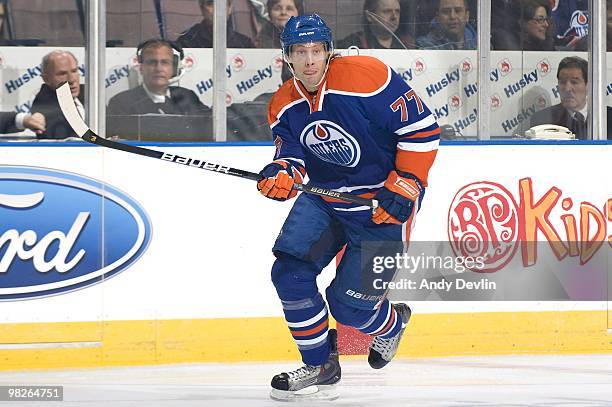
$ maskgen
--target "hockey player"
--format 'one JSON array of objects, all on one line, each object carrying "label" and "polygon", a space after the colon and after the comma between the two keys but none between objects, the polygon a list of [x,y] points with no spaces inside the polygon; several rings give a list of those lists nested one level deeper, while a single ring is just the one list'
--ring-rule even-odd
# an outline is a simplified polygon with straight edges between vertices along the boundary
[{"label": "hockey player", "polygon": [[[368,362],[375,369],[384,367],[395,355],[411,312],[408,306],[400,303],[392,305],[385,297],[385,292],[368,287],[362,280],[373,253],[389,252],[388,246],[367,245],[371,242],[390,243],[393,250],[401,251],[407,241],[427,184],[428,172],[436,155],[439,138],[439,127],[427,106],[396,72],[376,58],[361,56],[339,57],[334,51],[331,31],[317,14],[308,14],[290,18],[281,36],[282,53],[295,77],[283,84],[270,101],[269,118],[276,148],[275,160],[263,168],[257,190],[268,198],[282,201],[296,197],[295,183],[302,183],[307,171],[312,184],[376,199],[379,205],[373,213],[369,207],[346,203],[330,198],[303,194],[298,197],[273,247],[276,259],[272,269],[272,279],[281,301],[285,317],[305,365],[296,370],[273,376],[271,396],[276,399],[293,399],[302,397],[335,398],[332,385],[339,381],[341,376],[335,330],[328,330],[328,309],[337,321],[374,337],[369,350]],[[337,270],[335,279],[326,290],[326,302],[318,291],[316,277],[345,244],[346,249]],[[393,279],[393,272],[379,275],[386,281]],[[369,253],[362,259],[366,245]],[[315,395],[300,396],[318,390]]]}]

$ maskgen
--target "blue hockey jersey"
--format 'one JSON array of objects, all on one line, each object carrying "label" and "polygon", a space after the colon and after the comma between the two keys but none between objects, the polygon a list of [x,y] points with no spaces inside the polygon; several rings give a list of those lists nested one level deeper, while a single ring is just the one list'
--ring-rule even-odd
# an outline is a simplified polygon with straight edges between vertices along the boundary
[{"label": "blue hockey jersey", "polygon": [[[390,171],[395,169],[415,174],[426,187],[429,170],[436,156],[440,131],[435,119],[428,108],[415,92],[396,72],[376,58],[363,56],[333,57],[326,75],[316,94],[310,94],[296,78],[286,81],[270,101],[268,120],[274,136],[276,148],[275,160],[285,160],[305,168],[312,184],[342,192],[348,192],[370,197],[382,186]],[[338,210],[349,210],[368,209],[326,198]]]}]

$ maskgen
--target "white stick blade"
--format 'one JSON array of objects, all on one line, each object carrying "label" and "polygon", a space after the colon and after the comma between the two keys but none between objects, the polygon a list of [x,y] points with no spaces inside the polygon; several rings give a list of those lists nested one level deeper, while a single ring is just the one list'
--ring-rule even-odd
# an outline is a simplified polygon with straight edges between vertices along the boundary
[{"label": "white stick blade", "polygon": [[78,112],[71,93],[70,88],[68,83],[65,83],[56,89],[56,95],[61,109],[64,116],[70,125],[80,138],[89,130],[87,125],[83,120]]}]

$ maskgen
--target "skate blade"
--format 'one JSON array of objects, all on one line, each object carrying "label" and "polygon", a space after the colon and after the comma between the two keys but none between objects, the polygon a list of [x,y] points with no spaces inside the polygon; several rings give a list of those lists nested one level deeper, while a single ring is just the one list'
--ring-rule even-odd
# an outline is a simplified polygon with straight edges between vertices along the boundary
[{"label": "skate blade", "polygon": [[297,391],[286,391],[274,389],[271,390],[270,396],[273,400],[289,402],[307,400],[323,400],[330,401],[338,399],[339,395],[337,390],[336,385],[313,385]]}]

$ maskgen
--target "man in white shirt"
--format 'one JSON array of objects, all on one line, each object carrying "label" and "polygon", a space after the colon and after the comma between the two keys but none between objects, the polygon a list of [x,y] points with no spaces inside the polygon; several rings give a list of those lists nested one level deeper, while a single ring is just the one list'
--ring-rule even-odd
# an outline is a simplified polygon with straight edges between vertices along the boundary
[{"label": "man in white shirt", "polygon": [[[204,105],[193,91],[179,86],[170,86],[180,76],[182,55],[182,48],[174,43],[161,39],[151,39],[139,45],[137,52],[143,83],[139,86],[119,93],[110,99],[107,111],[107,135],[125,138],[133,138],[140,134],[133,134],[135,129],[147,133],[154,129],[149,129],[145,124],[144,129],[134,125],[140,120],[137,116],[152,115],[171,115],[175,118],[168,116],[166,121],[172,120],[177,133],[181,131],[181,127],[190,126],[196,127],[205,126],[204,122],[200,123],[200,118],[211,116],[211,109]],[[159,119],[156,123],[164,121],[163,117]],[[178,120],[175,115],[184,116]]]}]

